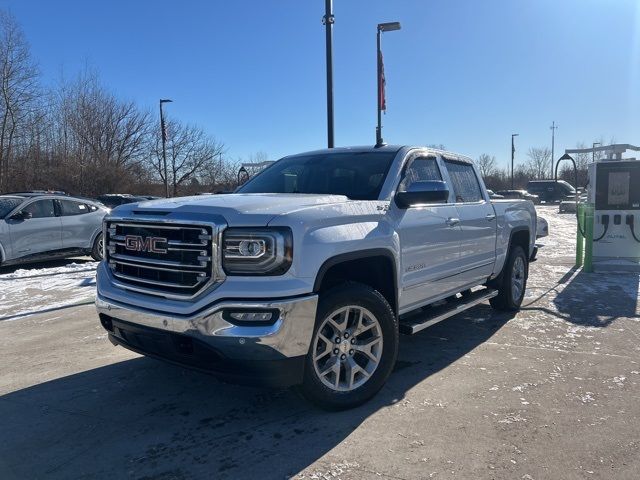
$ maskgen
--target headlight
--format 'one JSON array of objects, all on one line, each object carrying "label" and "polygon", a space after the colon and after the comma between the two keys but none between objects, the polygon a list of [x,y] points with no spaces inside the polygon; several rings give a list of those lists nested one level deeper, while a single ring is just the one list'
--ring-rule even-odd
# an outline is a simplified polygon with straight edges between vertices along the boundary
[{"label": "headlight", "polygon": [[223,245],[222,253],[223,267],[227,275],[280,275],[285,273],[290,267],[292,260],[292,234],[289,228],[229,228],[224,232],[222,241]]}]

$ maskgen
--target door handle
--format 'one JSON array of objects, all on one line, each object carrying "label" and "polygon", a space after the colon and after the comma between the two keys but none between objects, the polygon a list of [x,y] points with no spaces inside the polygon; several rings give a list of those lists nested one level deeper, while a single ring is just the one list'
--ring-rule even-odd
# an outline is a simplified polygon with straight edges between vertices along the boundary
[{"label": "door handle", "polygon": [[494,214],[488,214],[487,213],[486,218],[488,221],[492,221],[496,219],[496,215]]},{"label": "door handle", "polygon": [[459,218],[449,217],[445,222],[448,226],[452,227],[455,226],[460,223],[460,219]]}]

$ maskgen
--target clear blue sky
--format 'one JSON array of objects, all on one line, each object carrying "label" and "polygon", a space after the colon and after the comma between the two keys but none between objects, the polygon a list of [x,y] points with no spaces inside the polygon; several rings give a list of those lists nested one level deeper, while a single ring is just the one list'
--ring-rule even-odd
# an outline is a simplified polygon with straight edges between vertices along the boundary
[{"label": "clear blue sky", "polygon": [[[334,0],[335,19],[334,44],[336,145],[373,144],[375,123],[375,26],[378,22],[401,21],[403,30],[386,34],[384,41],[388,113],[383,117],[385,139],[390,143],[439,144],[476,158],[481,153],[493,154],[505,165],[510,154],[510,134],[518,133],[518,155],[522,160],[529,146],[550,146],[551,120],[557,122],[556,151],[602,136],[626,143],[640,143],[640,2],[636,0]],[[0,0],[0,7],[9,8],[25,31],[46,83],[53,84],[62,74],[72,77],[87,64],[98,70],[105,85],[122,97],[136,100],[141,106],[156,110],[159,97],[169,97],[176,101],[167,108],[171,115],[200,125],[226,144],[232,157],[246,156],[262,149],[270,158],[326,146],[325,82],[323,0],[167,1]]]}]

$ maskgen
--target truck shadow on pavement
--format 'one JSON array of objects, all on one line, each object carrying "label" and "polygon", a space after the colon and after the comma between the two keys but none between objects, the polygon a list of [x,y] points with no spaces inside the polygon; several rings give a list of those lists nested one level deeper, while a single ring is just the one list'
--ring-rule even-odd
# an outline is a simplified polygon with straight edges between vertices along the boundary
[{"label": "truck shadow on pavement", "polygon": [[[0,478],[101,478],[164,479],[287,478],[307,468],[348,437],[373,414],[386,408],[402,408],[408,390],[455,362],[488,339],[513,316],[493,312],[489,306],[482,305],[411,337],[402,337],[396,370],[385,387],[372,401],[356,409],[344,412],[330,413],[316,409],[288,389],[260,389],[223,384],[208,376],[142,357],[120,362],[36,385],[0,397],[0,418],[4,419],[0,433]],[[415,414],[432,415],[433,410],[426,409]]]},{"label": "truck shadow on pavement", "polygon": [[[615,272],[607,273],[585,273],[574,268],[569,271],[555,286],[533,301],[524,306],[523,310],[539,310],[579,326],[588,327],[607,327],[618,318],[640,318],[638,311],[638,292],[640,281],[640,274]],[[556,295],[551,302],[551,307],[546,307],[542,301],[537,306],[538,301],[551,291],[555,291]]]}]

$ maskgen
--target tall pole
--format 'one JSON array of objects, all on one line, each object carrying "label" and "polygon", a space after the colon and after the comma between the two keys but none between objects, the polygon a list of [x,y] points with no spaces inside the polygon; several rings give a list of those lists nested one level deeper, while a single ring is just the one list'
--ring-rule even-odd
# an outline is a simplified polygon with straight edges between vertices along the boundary
[{"label": "tall pole", "polygon": [[159,103],[160,111],[160,120],[162,145],[163,165],[164,176],[165,196],[167,198],[169,198],[169,192],[168,175],[166,153],[166,129],[163,112],[163,103],[170,102],[172,100],[161,99]]},{"label": "tall pole", "polygon": [[377,96],[377,116],[376,139],[376,146],[380,146],[383,145],[382,130],[382,114],[381,116],[382,107],[381,102],[382,104],[381,91],[382,86],[381,84],[382,80],[381,45],[381,30],[379,27],[377,30]]},{"label": "tall pole", "polygon": [[515,153],[514,138],[520,134],[512,134],[511,137],[511,188],[513,191],[514,187],[514,155]]},{"label": "tall pole", "polygon": [[332,36],[334,20],[333,9],[333,0],[325,0],[325,14],[323,18],[323,24],[325,25],[326,47],[326,77],[327,87],[327,140],[328,148],[334,148],[334,113],[333,90],[333,40]]},{"label": "tall pole", "polygon": [[554,154],[555,134],[555,130],[559,127],[555,126],[555,120],[554,122],[553,120],[552,125],[550,128],[552,131],[552,142],[551,163],[551,177],[549,178],[554,178]]},{"label": "tall pole", "polygon": [[376,147],[384,146],[384,142],[382,136],[382,117],[381,113],[384,106],[385,110],[387,108],[383,104],[384,98],[383,69],[381,43],[382,32],[387,32],[400,30],[401,28],[400,22],[389,22],[385,23],[377,24],[376,50],[377,56],[377,116],[376,139]]}]

